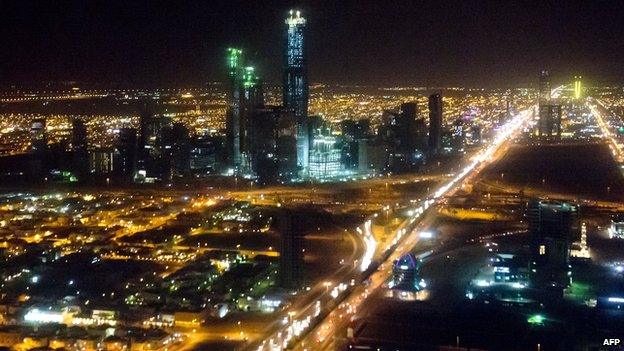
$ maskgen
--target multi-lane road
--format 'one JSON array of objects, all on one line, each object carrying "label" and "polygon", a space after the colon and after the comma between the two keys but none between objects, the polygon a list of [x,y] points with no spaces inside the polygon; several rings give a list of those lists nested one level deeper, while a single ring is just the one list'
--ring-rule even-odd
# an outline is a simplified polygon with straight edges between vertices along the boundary
[{"label": "multi-lane road", "polygon": [[589,98],[588,101],[588,106],[596,120],[597,123],[600,128],[602,133],[608,144],[614,157],[618,163],[624,162],[624,144],[619,136],[619,132],[618,128],[622,127],[622,120],[610,120],[612,117],[607,108],[601,100]]}]

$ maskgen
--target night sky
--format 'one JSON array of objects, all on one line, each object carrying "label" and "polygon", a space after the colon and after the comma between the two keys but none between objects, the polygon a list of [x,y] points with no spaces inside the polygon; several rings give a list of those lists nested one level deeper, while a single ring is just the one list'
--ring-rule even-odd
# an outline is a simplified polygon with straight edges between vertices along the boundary
[{"label": "night sky", "polygon": [[308,19],[310,82],[393,85],[397,84],[493,86],[514,86],[533,83],[540,68],[550,68],[555,81],[579,73],[594,82],[622,83],[624,79],[624,2],[620,1],[526,1],[522,2],[510,1],[317,1],[300,2],[252,1],[22,1],[1,1],[0,32],[0,80],[1,84],[70,80],[139,86],[197,86],[209,81],[222,80],[224,73],[224,49],[231,45],[239,45],[246,49],[266,81],[278,83],[280,79],[283,19],[289,7],[301,8]]}]

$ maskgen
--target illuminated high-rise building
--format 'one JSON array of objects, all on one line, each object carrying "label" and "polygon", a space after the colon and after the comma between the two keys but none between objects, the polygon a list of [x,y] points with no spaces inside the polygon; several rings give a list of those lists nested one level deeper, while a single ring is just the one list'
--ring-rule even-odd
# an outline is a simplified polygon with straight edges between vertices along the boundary
[{"label": "illuminated high-rise building", "polygon": [[540,138],[547,139],[556,140],[561,138],[561,132],[562,110],[561,105],[553,104],[548,104],[544,103],[539,105],[539,113],[538,130],[538,134]]},{"label": "illuminated high-rise building", "polygon": [[47,145],[46,119],[35,119],[31,124],[30,134],[31,138],[31,150],[36,153],[39,153],[47,150]]},{"label": "illuminated high-rise building", "polygon": [[539,83],[539,96],[538,96],[540,105],[541,104],[550,102],[551,94],[551,88],[549,70],[543,70],[540,72]]},{"label": "illuminated high-rise building", "polygon": [[117,139],[114,144],[114,170],[120,177],[127,178],[131,177],[135,172],[137,165],[137,153],[138,149],[137,130],[133,128],[120,128]]},{"label": "illuminated high-rise building", "polygon": [[574,79],[574,98],[576,99],[580,99],[582,95],[582,89],[581,76],[575,76]]},{"label": "illuminated high-rise building", "polygon": [[308,114],[309,87],[308,86],[305,37],[306,19],[302,17],[300,11],[291,10],[285,21],[286,27],[284,53],[283,102],[284,106],[293,110],[297,121],[297,163],[304,176],[307,175],[308,165],[309,161],[308,157],[310,144],[307,118]]},{"label": "illuminated high-rise building", "polygon": [[341,170],[341,149],[337,147],[337,142],[336,137],[329,135],[321,135],[314,135],[312,149],[310,153],[309,170],[309,176],[316,179],[332,178],[338,176]]},{"label": "illuminated high-rise building", "polygon": [[436,93],[429,96],[428,104],[429,112],[429,129],[428,148],[429,153],[434,154],[438,153],[440,149],[441,145],[441,129],[443,110],[443,103],[442,98],[440,94]]},{"label": "illuminated high-rise building", "polygon": [[247,174],[251,172],[251,162],[250,160],[252,151],[250,141],[251,136],[252,120],[257,109],[264,107],[264,97],[261,83],[259,78],[256,74],[254,66],[245,66],[243,74],[243,92],[242,99],[240,103],[241,107],[240,116],[240,142],[241,160],[239,167],[239,171]]},{"label": "illuminated high-rise building", "polygon": [[463,152],[466,140],[465,136],[466,132],[466,127],[464,121],[460,118],[455,120],[452,126],[452,131],[451,129],[452,136],[451,143],[452,151],[455,153],[459,153]]},{"label": "illuminated high-rise building", "polygon": [[531,260],[530,265],[532,282],[537,286],[560,288],[568,286],[570,280],[568,274],[571,243],[574,239],[573,230],[577,216],[575,207],[567,203],[543,200],[533,200],[528,203],[527,213],[529,232],[531,239]]},{"label": "illuminated high-rise building", "polygon": [[264,101],[263,97],[262,86],[253,66],[244,66],[243,53],[241,49],[229,48],[227,54],[227,63],[229,72],[228,105],[226,124],[229,165],[236,173],[248,173],[250,169],[250,158],[249,141],[250,133],[249,129],[250,125],[250,120],[256,108],[263,105]]},{"label": "illuminated high-rise building", "polygon": [[80,119],[75,118],[72,122],[72,132],[71,147],[72,151],[77,152],[86,152],[88,144],[87,133],[87,129],[84,122]]},{"label": "illuminated high-rise building", "polygon": [[543,139],[547,140],[554,139],[559,139],[561,136],[561,106],[553,103],[551,96],[551,88],[549,72],[546,70],[541,70],[539,80],[538,103],[538,110],[539,116],[538,125],[538,136]]},{"label": "illuminated high-rise building", "polygon": [[320,116],[310,116],[311,127],[312,147],[310,148],[309,159],[309,175],[311,178],[320,179],[336,177],[340,174],[341,166],[341,160],[342,152],[339,146],[337,138],[332,134],[332,130],[329,124]]},{"label": "illuminated high-rise building", "polygon": [[226,124],[227,140],[228,158],[228,162],[231,167],[235,169],[239,167],[241,163],[241,151],[240,147],[241,143],[241,104],[243,72],[243,53],[241,49],[235,48],[227,48],[227,61],[229,84],[228,88],[227,101],[228,106]]}]

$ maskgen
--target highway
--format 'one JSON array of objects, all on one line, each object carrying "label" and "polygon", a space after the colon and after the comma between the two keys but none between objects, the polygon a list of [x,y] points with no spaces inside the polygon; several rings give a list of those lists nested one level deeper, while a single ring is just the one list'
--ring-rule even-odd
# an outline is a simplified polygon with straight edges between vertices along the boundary
[{"label": "highway", "polygon": [[606,140],[616,161],[620,163],[624,162],[624,147],[621,141],[618,137],[618,133],[617,128],[623,125],[620,120],[614,122],[607,120],[611,117],[607,108],[602,101],[590,98],[588,101],[588,106],[596,120],[602,132],[603,136]]},{"label": "highway", "polygon": [[[352,286],[351,282],[333,282],[326,286],[326,292],[309,307],[301,311],[290,311],[290,318],[283,319],[283,326],[257,347],[258,351],[268,350],[273,351],[291,348],[299,350],[320,350],[330,348],[335,338],[355,317],[369,295],[376,292],[390,278],[393,262],[411,250],[418,240],[420,230],[430,224],[430,219],[421,220],[427,209],[437,203],[443,203],[446,196],[451,195],[465,184],[469,182],[490,163],[505,154],[509,140],[516,136],[533,116],[533,107],[519,113],[501,128],[499,132],[487,146],[469,160],[464,168],[447,182],[432,192],[429,198],[421,202],[413,211],[413,215],[395,233],[396,248],[379,264],[378,269],[369,276],[366,284],[356,284]],[[361,232],[366,238],[369,234],[370,228],[365,224]],[[406,230],[413,224],[417,226],[411,230]]]}]

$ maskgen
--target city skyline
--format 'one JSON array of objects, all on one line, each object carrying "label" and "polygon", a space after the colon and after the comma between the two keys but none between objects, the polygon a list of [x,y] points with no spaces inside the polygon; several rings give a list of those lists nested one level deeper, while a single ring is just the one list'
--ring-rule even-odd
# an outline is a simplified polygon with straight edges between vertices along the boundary
[{"label": "city skyline", "polygon": [[[299,3],[232,1],[207,2],[23,2],[9,5],[9,20],[0,25],[7,42],[0,89],[0,351],[342,351],[361,349],[384,351],[441,350],[601,350],[619,343],[624,326],[624,83],[621,79],[620,5],[615,3],[435,2],[312,1]],[[19,29],[12,28],[21,10],[27,18]]]},{"label": "city skyline", "polygon": [[12,3],[6,9],[6,21],[0,25],[6,39],[2,60],[4,68],[0,78],[4,84],[71,80],[141,86],[201,85],[209,81],[222,81],[221,53],[229,46],[246,47],[251,61],[270,84],[281,81],[280,65],[282,52],[280,21],[291,7],[301,9],[313,25],[310,29],[310,82],[389,85],[440,85],[515,86],[532,83],[531,77],[540,69],[549,68],[555,82],[580,73],[589,82],[619,82],[624,76],[621,65],[614,64],[623,60],[620,40],[624,10],[621,4],[607,3],[562,4],[551,2],[530,5],[512,2],[501,4],[475,2],[455,3],[413,3],[400,1],[385,6],[373,2],[303,3],[274,2],[269,6],[245,2],[187,3],[175,6],[143,2],[117,3],[68,2],[62,7],[35,2]]}]

